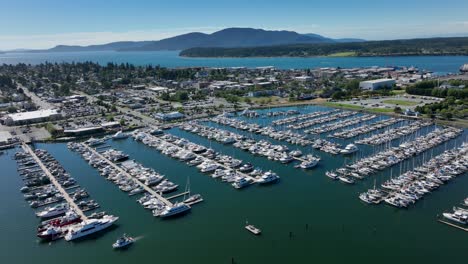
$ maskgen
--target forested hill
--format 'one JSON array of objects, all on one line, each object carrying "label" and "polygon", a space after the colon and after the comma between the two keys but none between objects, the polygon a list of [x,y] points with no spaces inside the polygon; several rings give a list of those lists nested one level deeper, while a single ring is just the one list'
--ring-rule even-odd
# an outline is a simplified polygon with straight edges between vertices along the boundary
[{"label": "forested hill", "polygon": [[435,38],[417,39],[397,40],[375,41],[343,43],[298,44],[255,47],[229,48],[192,48],[181,51],[180,55],[188,57],[285,57],[283,56],[298,57],[327,56],[398,56],[421,55],[468,55],[468,37],[454,37],[452,38]]}]

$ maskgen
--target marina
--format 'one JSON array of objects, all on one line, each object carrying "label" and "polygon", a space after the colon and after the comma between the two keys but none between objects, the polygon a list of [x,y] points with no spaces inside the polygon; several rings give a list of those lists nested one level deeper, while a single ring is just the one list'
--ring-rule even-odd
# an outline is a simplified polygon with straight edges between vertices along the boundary
[{"label": "marina", "polygon": [[[352,139],[338,138],[333,142],[324,139],[348,127],[333,128],[341,123],[335,120],[309,129],[322,128],[321,137],[310,138],[302,131],[283,131],[280,124],[274,128],[268,123],[284,118],[284,114],[271,114],[257,110],[251,110],[259,113],[250,117],[245,116],[221,117],[178,124],[163,132],[155,128],[139,129],[118,140],[95,138],[87,143],[79,142],[67,144],[74,152],[68,150],[66,144],[39,144],[40,148],[48,149],[75,174],[79,175],[78,181],[67,183],[63,188],[81,211],[85,211],[89,220],[106,215],[101,210],[110,206],[120,216],[118,222],[117,232],[108,232],[91,241],[110,252],[102,253],[109,258],[113,258],[111,245],[116,244],[119,233],[145,234],[143,240],[125,250],[130,257],[149,246],[148,242],[163,241],[170,244],[161,247],[169,248],[177,245],[167,241],[167,236],[184,237],[188,236],[176,231],[179,225],[190,222],[198,230],[188,237],[210,233],[215,237],[215,231],[207,231],[205,222],[222,221],[230,228],[229,235],[250,246],[257,245],[256,239],[271,241],[271,236],[286,237],[276,242],[292,251],[301,244],[315,244],[316,237],[326,235],[317,229],[326,229],[326,234],[338,237],[344,232],[361,232],[389,238],[384,230],[391,227],[392,233],[404,238],[410,227],[401,229],[398,221],[417,221],[443,235],[454,237],[459,241],[464,240],[449,231],[463,234],[464,225],[442,217],[443,213],[456,213],[445,209],[467,195],[462,185],[467,183],[465,175],[466,161],[461,159],[461,145],[466,138],[466,132],[449,127],[424,128],[420,123],[404,120],[389,118],[374,122],[374,118],[351,125],[355,129],[378,123],[382,127],[360,134],[369,138],[378,133],[400,128],[401,134],[408,130],[412,132],[378,145],[362,144],[357,147]],[[315,218],[308,210],[326,212],[331,204],[348,214],[355,214],[348,223],[334,222],[332,227],[327,221]],[[26,159],[17,166],[17,172],[32,184],[37,183],[33,175],[42,173],[41,167],[32,159]],[[394,222],[388,209],[396,206],[403,196],[411,211],[419,212],[419,216],[406,216]],[[270,171],[275,175],[283,175],[280,185],[263,188],[251,188],[238,194],[238,190],[254,184],[264,186],[262,176]],[[453,169],[453,178],[428,193],[416,192],[417,188],[427,188],[444,179],[449,167]],[[61,194],[52,183],[28,187],[41,193],[50,190],[51,195]],[[180,186],[180,192],[153,189],[166,180]],[[356,182],[352,186],[335,184],[324,174],[332,175]],[[371,215],[379,221],[371,230],[360,222],[360,218]],[[324,196],[330,192],[338,200],[325,203],[312,202],[319,194]],[[304,211],[291,213],[294,217],[278,215],[277,210],[298,207]],[[400,189],[386,189],[382,187],[390,179],[402,184]],[[63,197],[41,206],[38,210],[68,202]],[[193,194],[190,188],[183,188],[188,177],[201,195]],[[57,222],[77,221],[72,214],[58,217]],[[420,168],[436,168],[439,172],[442,165],[444,174],[433,174]],[[63,248],[64,252],[84,249],[89,242],[84,241],[76,249]],[[222,218],[215,213],[206,210],[213,206],[224,213]],[[302,163],[309,158],[320,160],[309,167]],[[239,226],[248,216],[256,225]],[[364,114],[341,118],[355,122]],[[275,208],[265,208],[266,202],[263,197],[275,203]],[[154,222],[146,211],[161,219],[172,219]],[[101,224],[112,223],[116,219],[104,217]],[[367,206],[375,203],[386,204],[373,210]],[[216,259],[223,259],[230,254],[220,249],[221,254]],[[213,178],[229,184],[227,189],[218,184]],[[423,230],[413,226],[412,231],[424,236]],[[366,202],[356,202],[356,190]],[[7,150],[2,159],[11,156],[11,150]],[[320,148],[334,150],[333,156]],[[394,177],[399,165],[401,177]],[[171,256],[161,252],[163,258],[170,260]],[[288,195],[291,200],[280,199],[281,195]],[[382,195],[373,201],[369,195]],[[242,259],[243,254],[234,254],[236,259]],[[72,235],[64,240],[77,241]],[[365,243],[363,238],[356,238],[356,242]],[[212,246],[216,247],[215,240],[209,240]],[[291,161],[295,166],[283,166]],[[169,184],[163,188],[172,189],[173,185]],[[286,118],[297,117],[302,114],[295,114]],[[308,206],[297,204],[308,201]],[[268,251],[271,246],[260,246]],[[396,133],[387,132],[388,138]],[[237,208],[232,212],[224,208]],[[191,206],[198,203],[196,211]],[[48,225],[45,219],[40,225]],[[57,240],[56,245],[61,247],[61,242]],[[227,124],[216,123],[218,119]],[[194,257],[197,252],[189,250]],[[246,117],[252,122],[243,122]],[[174,214],[184,216],[172,218]],[[321,109],[317,112],[331,112]],[[272,216],[279,218],[272,222]],[[261,237],[254,236],[261,231]],[[100,202],[95,205],[92,199]],[[304,198],[306,193],[312,197]],[[442,215],[434,220],[436,214]],[[372,180],[365,179],[372,175]]]}]

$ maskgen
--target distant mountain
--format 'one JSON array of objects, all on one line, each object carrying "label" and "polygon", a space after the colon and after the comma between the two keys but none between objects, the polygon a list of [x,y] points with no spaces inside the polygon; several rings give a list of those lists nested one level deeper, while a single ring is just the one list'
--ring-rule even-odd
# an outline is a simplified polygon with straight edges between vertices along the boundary
[{"label": "distant mountain", "polygon": [[69,52],[92,51],[146,51],[169,50],[182,50],[195,47],[249,47],[268,46],[294,44],[335,43],[335,40],[315,34],[301,34],[291,31],[276,31],[248,28],[228,28],[209,34],[194,32],[181,35],[156,41],[129,41],[115,42],[101,45],[79,46],[75,46],[59,45],[53,48],[47,50],[35,51],[38,52]]},{"label": "distant mountain", "polygon": [[303,35],[311,37],[318,38],[323,40],[323,42],[335,43],[339,43],[356,42],[364,42],[367,40],[355,38],[344,38],[334,39],[325,37],[317,34],[311,33],[306,33],[308,34],[303,34]]},{"label": "distant mountain", "polygon": [[59,45],[53,48],[47,50],[45,51],[54,52],[68,52],[91,51],[115,51],[120,49],[141,47],[151,42],[151,41],[123,41],[119,42],[114,42],[106,44],[99,45],[81,46],[75,46]]}]

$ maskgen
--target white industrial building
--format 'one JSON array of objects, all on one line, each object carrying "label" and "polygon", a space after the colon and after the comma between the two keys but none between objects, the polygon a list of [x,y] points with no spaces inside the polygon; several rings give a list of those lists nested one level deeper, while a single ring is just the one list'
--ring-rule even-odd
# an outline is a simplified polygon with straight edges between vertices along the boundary
[{"label": "white industrial building", "polygon": [[183,118],[185,117],[184,114],[183,114],[179,112],[173,112],[169,113],[165,113],[167,114],[161,113],[156,113],[154,116],[154,117],[163,121],[169,121]]},{"label": "white industrial building", "polygon": [[375,79],[377,80],[372,80],[364,81],[360,82],[359,87],[360,89],[365,90],[375,90],[383,88],[390,88],[396,83],[394,79]]},{"label": "white industrial building", "polygon": [[48,109],[44,110],[40,110],[27,112],[17,113],[7,115],[5,119],[4,120],[5,125],[11,126],[18,125],[22,125],[34,123],[50,121],[59,119],[62,115],[55,109]]}]

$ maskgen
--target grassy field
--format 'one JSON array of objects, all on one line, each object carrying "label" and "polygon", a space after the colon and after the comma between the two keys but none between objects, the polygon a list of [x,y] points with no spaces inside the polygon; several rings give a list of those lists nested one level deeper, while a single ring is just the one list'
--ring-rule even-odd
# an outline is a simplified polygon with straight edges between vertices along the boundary
[{"label": "grassy field", "polygon": [[383,100],[382,102],[387,104],[391,104],[405,106],[411,106],[418,105],[418,103],[417,102],[404,100],[388,99],[390,100]]},{"label": "grassy field", "polygon": [[393,113],[394,111],[394,109],[390,108],[365,108],[362,106],[339,103],[329,102],[325,102],[321,104],[321,105],[346,109],[351,110],[363,110],[371,112],[380,113]]},{"label": "grassy field", "polygon": [[337,52],[339,53],[335,53],[327,55],[327,57],[351,57],[356,56],[356,52]]}]

